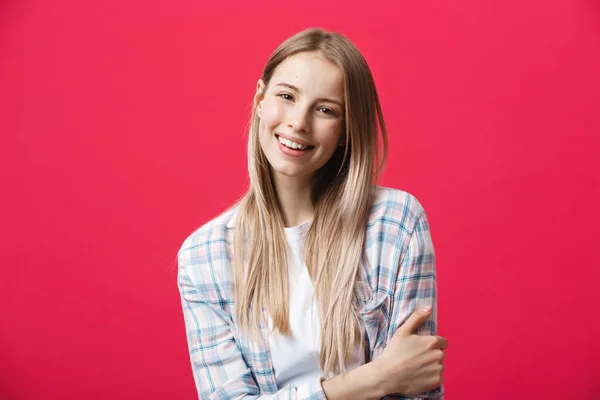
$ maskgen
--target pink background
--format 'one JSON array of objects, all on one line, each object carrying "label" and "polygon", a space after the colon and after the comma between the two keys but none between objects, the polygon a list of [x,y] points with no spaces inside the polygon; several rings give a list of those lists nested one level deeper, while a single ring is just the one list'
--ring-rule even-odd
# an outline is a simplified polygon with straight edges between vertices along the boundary
[{"label": "pink background", "polygon": [[390,132],[390,159],[381,183],[413,193],[427,209],[437,254],[440,334],[449,338],[446,366],[446,399],[594,399],[600,397],[600,321],[598,238],[600,194],[600,12],[597,1],[375,1],[217,2],[189,1],[4,1],[0,3],[0,243],[0,399],[196,399],[176,282],[176,252],[187,235],[231,204],[244,190],[246,182],[245,131],[256,81],[271,51],[285,38],[312,25],[345,33],[362,51],[373,70]]}]

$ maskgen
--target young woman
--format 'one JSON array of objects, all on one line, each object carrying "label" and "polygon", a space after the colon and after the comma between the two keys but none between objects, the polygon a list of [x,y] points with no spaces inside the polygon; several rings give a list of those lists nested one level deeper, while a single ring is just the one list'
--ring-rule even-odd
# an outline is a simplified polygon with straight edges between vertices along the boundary
[{"label": "young woman", "polygon": [[366,61],[352,43],[343,36],[311,28],[286,40],[273,52],[257,84],[248,143],[249,191],[237,205],[189,235],[178,253],[179,283],[194,380],[201,399],[322,399],[443,398],[442,369],[447,340],[436,335],[437,314],[435,260],[426,214],[418,201],[407,192],[376,186],[377,162],[383,163],[386,153],[386,130],[374,82]]}]

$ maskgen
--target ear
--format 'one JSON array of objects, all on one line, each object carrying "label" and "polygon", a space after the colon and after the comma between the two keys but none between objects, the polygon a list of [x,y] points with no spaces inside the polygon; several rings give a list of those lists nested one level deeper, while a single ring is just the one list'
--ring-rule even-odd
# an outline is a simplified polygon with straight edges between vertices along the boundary
[{"label": "ear", "polygon": [[346,136],[345,134],[341,134],[338,143],[339,148],[340,147],[345,147],[346,145]]},{"label": "ear", "polygon": [[263,80],[259,79],[257,83],[256,92],[254,98],[254,106],[256,110],[257,115],[261,118],[262,104],[262,102],[264,98],[264,93],[266,90],[266,86]]}]

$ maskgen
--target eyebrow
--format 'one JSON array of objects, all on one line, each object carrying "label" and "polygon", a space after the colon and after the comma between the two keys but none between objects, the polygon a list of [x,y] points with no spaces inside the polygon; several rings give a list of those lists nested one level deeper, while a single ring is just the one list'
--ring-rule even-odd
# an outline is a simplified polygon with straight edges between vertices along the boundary
[{"label": "eyebrow", "polygon": [[[319,98],[315,100],[319,101],[328,102],[336,104],[343,108],[344,108],[343,104],[340,101],[328,98]],[[286,87],[299,93],[301,93],[299,89],[293,85],[284,82],[280,82],[275,86],[279,86]]]}]

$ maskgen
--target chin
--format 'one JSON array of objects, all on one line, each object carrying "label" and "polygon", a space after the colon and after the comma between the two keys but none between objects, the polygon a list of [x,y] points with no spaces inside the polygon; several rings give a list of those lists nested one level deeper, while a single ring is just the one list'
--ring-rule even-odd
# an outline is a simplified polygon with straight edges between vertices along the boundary
[{"label": "chin", "polygon": [[280,168],[272,167],[273,172],[274,172],[280,175],[292,178],[301,178],[307,175],[306,174],[305,172],[296,168]]}]

